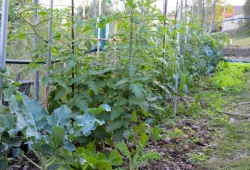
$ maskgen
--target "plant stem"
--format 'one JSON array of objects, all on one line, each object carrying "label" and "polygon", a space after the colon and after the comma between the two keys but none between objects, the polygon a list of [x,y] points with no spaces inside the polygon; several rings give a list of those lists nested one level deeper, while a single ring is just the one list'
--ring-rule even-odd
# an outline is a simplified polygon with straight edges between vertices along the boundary
[{"label": "plant stem", "polygon": [[52,162],[57,158],[55,156],[51,157],[49,160],[48,158],[48,163],[51,164],[51,162]]},{"label": "plant stem", "polygon": [[32,164],[38,168],[41,169],[43,168],[30,159],[25,155],[21,153],[22,156]]},{"label": "plant stem", "polygon": [[41,157],[39,153],[37,153],[34,149],[33,152],[38,159],[40,160]]},{"label": "plant stem", "polygon": [[33,29],[34,33],[39,39],[43,39],[37,32],[35,26],[32,25],[34,24],[32,24],[24,18],[21,14],[21,12],[20,14],[17,10],[17,12],[24,22],[25,22]]},{"label": "plant stem", "polygon": [[47,160],[47,166],[51,165],[56,159],[56,157],[54,156],[52,157],[51,158]]},{"label": "plant stem", "polygon": [[132,48],[133,34],[133,11],[131,12],[130,23],[130,32],[129,47],[129,60],[131,64],[132,61]]}]

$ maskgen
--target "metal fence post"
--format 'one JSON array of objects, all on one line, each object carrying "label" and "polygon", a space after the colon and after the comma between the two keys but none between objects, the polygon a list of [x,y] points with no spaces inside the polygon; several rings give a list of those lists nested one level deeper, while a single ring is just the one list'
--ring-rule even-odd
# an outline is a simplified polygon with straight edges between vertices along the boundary
[{"label": "metal fence post", "polygon": [[[8,18],[8,12],[9,0],[3,0],[2,3],[2,8],[1,25],[1,29],[0,46],[0,72],[5,67],[6,53],[6,46],[7,36]],[[0,79],[0,106],[2,106],[3,98],[3,85],[4,81],[1,76]]]}]

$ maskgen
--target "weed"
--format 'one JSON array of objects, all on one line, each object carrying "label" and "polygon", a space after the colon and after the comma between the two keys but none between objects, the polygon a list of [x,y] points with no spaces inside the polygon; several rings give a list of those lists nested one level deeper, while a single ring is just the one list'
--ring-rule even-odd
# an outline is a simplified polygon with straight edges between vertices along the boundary
[{"label": "weed", "polygon": [[124,142],[119,142],[116,144],[116,148],[129,160],[129,168],[130,170],[134,170],[137,169],[138,166],[146,163],[150,160],[160,160],[160,155],[159,153],[150,151],[146,152],[144,150],[146,146],[148,140],[148,136],[146,134],[142,133],[138,142],[136,145],[136,149],[131,152],[128,147]]},{"label": "weed", "polygon": [[210,156],[205,155],[204,153],[198,152],[192,152],[194,153],[189,153],[187,154],[188,158],[188,161],[193,164],[196,165],[203,164],[208,161],[209,157]]}]

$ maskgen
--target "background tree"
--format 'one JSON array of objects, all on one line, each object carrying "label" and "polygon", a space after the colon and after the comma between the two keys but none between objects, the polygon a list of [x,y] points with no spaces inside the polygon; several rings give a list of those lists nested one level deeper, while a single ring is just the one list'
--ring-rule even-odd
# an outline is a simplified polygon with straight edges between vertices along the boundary
[{"label": "background tree", "polygon": [[[214,24],[215,24],[223,20],[224,10],[224,6],[222,5],[216,5],[215,12]],[[234,11],[231,5],[227,5],[225,8],[225,13],[229,13],[234,14]],[[222,26],[222,24],[220,24],[217,28],[216,30],[221,30]]]},{"label": "background tree", "polygon": [[[215,18],[214,22],[216,23],[221,21],[223,18],[224,6],[218,5],[217,4],[215,11]],[[225,8],[225,13],[229,13],[234,14],[234,11],[231,5],[227,5]]]},{"label": "background tree", "polygon": [[[246,0],[244,5],[243,8],[244,16],[250,16],[250,9],[249,11],[250,7],[250,0]],[[250,19],[246,19],[245,22],[244,26],[243,27],[245,31],[244,31],[246,35],[247,33],[248,37],[250,33]]]},{"label": "background tree", "polygon": [[[223,19],[224,5],[224,1],[222,0],[194,0],[193,3],[194,13],[195,13],[199,16],[200,16],[203,22],[202,24],[204,28],[206,28],[208,23],[210,23],[210,25],[212,20],[212,25],[213,25],[219,22]],[[225,9],[225,13],[234,13],[234,11],[231,5],[227,5]],[[219,25],[216,29],[218,32],[221,28],[221,25]],[[214,5],[215,2],[215,6],[216,5],[214,10],[213,11]],[[207,15],[206,17],[206,13],[207,11]]]},{"label": "background tree", "polygon": [[250,9],[249,11],[250,7],[250,0],[246,0],[244,6],[243,7],[243,11],[245,16],[250,16]]}]

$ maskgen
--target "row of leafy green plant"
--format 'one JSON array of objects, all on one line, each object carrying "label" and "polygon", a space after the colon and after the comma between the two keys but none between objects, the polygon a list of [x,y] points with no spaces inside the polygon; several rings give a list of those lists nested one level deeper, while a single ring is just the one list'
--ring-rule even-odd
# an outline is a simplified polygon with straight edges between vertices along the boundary
[{"label": "row of leafy green plant", "polygon": [[247,80],[245,78],[244,73],[249,71],[250,67],[250,64],[248,63],[235,63],[221,62],[217,67],[217,72],[211,79],[211,84],[215,87],[227,92],[229,91],[234,92],[240,92],[242,89]]},{"label": "row of leafy green plant", "polygon": [[[51,82],[49,104],[47,110],[37,101],[31,99],[15,90],[17,83],[6,79],[5,100],[9,102],[9,107],[2,108],[3,113],[0,120],[1,149],[0,156],[0,165],[5,168],[8,164],[8,153],[17,157],[22,156],[40,169],[56,169],[60,168],[69,169],[111,169],[117,166],[135,169],[141,164],[153,159],[160,160],[160,153],[146,152],[144,150],[150,137],[150,131],[147,125],[155,125],[165,119],[173,116],[170,99],[188,92],[188,88],[202,75],[212,73],[221,59],[220,51],[223,43],[221,35],[210,36],[203,32],[196,24],[180,22],[170,19],[162,14],[159,10],[155,8],[152,1],[133,2],[132,0],[126,0],[125,5],[125,11],[117,14],[100,17],[97,23],[96,18],[88,20],[83,20],[77,15],[74,19],[75,39],[71,38],[72,21],[69,10],[54,10],[52,51],[53,59],[58,59],[62,62],[51,66],[51,76],[43,78],[43,83]],[[12,24],[12,32],[9,36],[9,44],[31,33],[24,31],[28,28],[39,37],[38,49],[27,48],[27,54],[32,55],[33,62],[28,67],[34,70],[46,70],[36,62],[44,60],[47,52],[47,28],[41,27],[49,18],[49,10],[42,7],[28,6],[17,6],[16,10],[21,19]],[[94,53],[88,54],[83,53],[95,47],[96,41],[94,34],[95,27],[103,28],[107,23],[117,22],[118,31],[116,35],[110,35],[111,38],[116,39],[116,43],[111,42],[98,54]],[[29,20],[32,8],[38,8],[38,13],[44,20],[34,26]],[[39,159],[40,164],[32,161],[20,147],[24,145]],[[178,32],[182,35],[181,53],[178,53],[176,39]],[[175,93],[174,87],[177,71],[179,75],[179,92]],[[132,142],[136,149],[131,151],[127,144]],[[0,74],[7,78],[8,71]],[[180,59],[180,64],[177,63],[177,54]],[[164,19],[168,24],[163,26]],[[72,49],[72,41],[74,41],[74,49]],[[111,151],[105,150],[107,146]],[[64,62],[66,67],[61,67]],[[197,19],[192,22],[199,22]],[[154,129],[154,134],[158,133]]]}]

